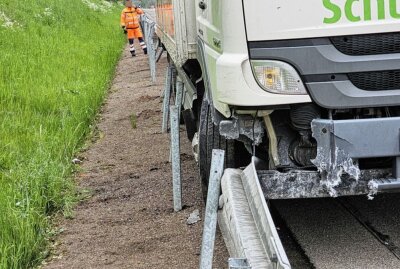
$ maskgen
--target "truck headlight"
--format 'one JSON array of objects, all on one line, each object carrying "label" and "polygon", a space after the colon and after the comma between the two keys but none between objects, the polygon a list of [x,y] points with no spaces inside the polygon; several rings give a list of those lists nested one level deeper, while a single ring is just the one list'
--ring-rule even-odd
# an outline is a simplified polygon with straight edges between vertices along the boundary
[{"label": "truck headlight", "polygon": [[306,90],[296,70],[290,65],[286,63],[277,61],[252,60],[251,63],[253,70],[254,74],[259,85],[265,90],[269,92],[283,94],[307,94]]}]

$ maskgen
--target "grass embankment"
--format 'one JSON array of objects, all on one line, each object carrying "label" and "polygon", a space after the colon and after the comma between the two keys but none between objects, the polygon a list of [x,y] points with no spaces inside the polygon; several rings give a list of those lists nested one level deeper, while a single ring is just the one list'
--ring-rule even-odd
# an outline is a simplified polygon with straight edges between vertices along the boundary
[{"label": "grass embankment", "polygon": [[51,228],[48,215],[59,210],[69,210],[74,198],[73,182],[69,178],[73,169],[71,161],[90,131],[90,126],[103,100],[124,42],[118,23],[121,6],[110,6],[99,0],[32,0],[28,1],[0,0],[0,269],[25,268],[36,265],[45,254],[47,241]]}]

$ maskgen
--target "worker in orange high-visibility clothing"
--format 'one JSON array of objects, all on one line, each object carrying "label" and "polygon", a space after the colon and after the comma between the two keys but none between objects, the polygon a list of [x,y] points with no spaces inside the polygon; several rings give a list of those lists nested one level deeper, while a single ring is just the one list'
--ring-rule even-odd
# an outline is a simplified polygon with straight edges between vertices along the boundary
[{"label": "worker in orange high-visibility clothing", "polygon": [[129,43],[131,53],[133,57],[136,56],[134,45],[134,39],[136,38],[138,39],[143,50],[145,55],[147,52],[147,47],[144,41],[142,32],[140,28],[139,15],[144,14],[143,10],[133,5],[132,0],[125,0],[125,7],[121,14],[121,18],[120,23],[122,28],[127,35]]}]

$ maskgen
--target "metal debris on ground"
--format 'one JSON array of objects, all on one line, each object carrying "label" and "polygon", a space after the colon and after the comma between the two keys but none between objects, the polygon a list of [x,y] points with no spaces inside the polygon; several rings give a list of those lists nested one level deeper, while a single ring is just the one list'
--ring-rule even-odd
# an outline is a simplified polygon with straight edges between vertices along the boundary
[{"label": "metal debris on ground", "polygon": [[195,224],[201,220],[200,215],[200,213],[198,209],[195,210],[191,213],[187,219],[187,223],[188,225],[192,225]]}]

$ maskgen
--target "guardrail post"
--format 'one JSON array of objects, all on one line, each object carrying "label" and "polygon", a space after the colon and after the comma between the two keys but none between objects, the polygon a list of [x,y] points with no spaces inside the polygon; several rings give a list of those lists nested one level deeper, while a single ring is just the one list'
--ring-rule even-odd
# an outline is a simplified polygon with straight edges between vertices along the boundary
[{"label": "guardrail post", "polygon": [[145,25],[144,20],[145,22],[146,16],[144,15],[140,15],[139,17],[140,19],[139,24],[140,22],[140,26],[144,36],[146,36],[146,32]]},{"label": "guardrail post", "polygon": [[155,22],[145,14],[146,15],[141,15],[141,20],[140,20],[144,34],[144,38],[147,44],[147,48],[148,54],[150,71],[153,84],[154,83],[156,82],[156,52],[157,48],[158,47],[154,48],[154,42],[153,38],[155,30]]},{"label": "guardrail post", "polygon": [[154,47],[154,42],[153,38],[155,30],[155,24],[153,21],[150,26],[149,34],[148,39],[149,37],[149,45],[150,49],[148,53],[149,54],[150,68],[151,73],[152,81],[154,84],[156,81],[156,53],[157,47]]},{"label": "guardrail post", "polygon": [[162,96],[164,97],[163,102],[163,110],[162,129],[162,133],[167,133],[168,131],[168,122],[170,98],[171,91],[172,75],[172,67],[170,64],[167,69],[166,76],[166,80],[163,93]]},{"label": "guardrail post", "polygon": [[170,107],[171,127],[171,147],[172,163],[173,185],[173,195],[174,211],[177,212],[182,210],[182,192],[181,179],[180,146],[180,140],[179,117],[179,113],[180,107],[174,105]]},{"label": "guardrail post", "polygon": [[184,84],[181,79],[177,75],[176,86],[176,96],[175,105],[179,106],[178,107],[178,120],[180,121],[182,101],[183,98]]},{"label": "guardrail post", "polygon": [[217,225],[217,215],[221,185],[221,179],[224,168],[224,161],[225,151],[221,150],[213,149],[212,154],[211,166],[209,180],[206,208],[203,233],[200,262],[200,269],[212,269],[212,264],[213,258],[215,237]]}]

